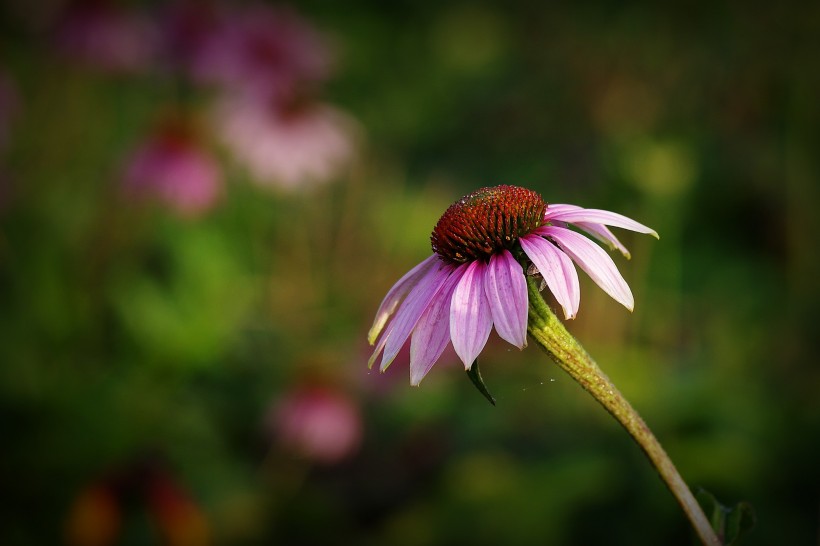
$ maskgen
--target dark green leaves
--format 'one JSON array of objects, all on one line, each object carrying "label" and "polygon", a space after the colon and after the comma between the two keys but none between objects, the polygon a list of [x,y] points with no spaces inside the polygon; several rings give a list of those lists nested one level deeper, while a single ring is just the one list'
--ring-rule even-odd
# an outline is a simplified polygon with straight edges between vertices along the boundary
[{"label": "dark green leaves", "polygon": [[742,538],[746,536],[756,523],[756,516],[753,508],[750,503],[743,501],[738,503],[731,507],[725,506],[718,502],[713,494],[705,490],[701,489],[697,495],[697,499],[710,519],[713,528],[725,546],[736,546],[740,544]]}]

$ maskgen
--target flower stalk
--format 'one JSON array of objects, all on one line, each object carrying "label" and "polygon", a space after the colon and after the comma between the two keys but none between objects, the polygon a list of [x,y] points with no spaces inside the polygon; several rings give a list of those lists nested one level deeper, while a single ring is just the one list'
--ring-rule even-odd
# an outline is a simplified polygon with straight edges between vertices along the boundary
[{"label": "flower stalk", "polygon": [[540,293],[538,280],[528,276],[527,281],[529,298],[527,330],[531,338],[551,356],[553,360],[600,403],[628,432],[647,456],[686,514],[703,544],[709,546],[721,545],[706,516],[672,462],[645,422],[575,338],[570,334],[544,301]]}]

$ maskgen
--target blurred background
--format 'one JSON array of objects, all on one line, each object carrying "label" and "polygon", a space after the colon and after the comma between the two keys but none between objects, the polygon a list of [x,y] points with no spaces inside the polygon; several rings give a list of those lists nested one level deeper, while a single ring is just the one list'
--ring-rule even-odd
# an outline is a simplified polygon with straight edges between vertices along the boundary
[{"label": "blurred background", "polygon": [[478,187],[507,183],[536,189],[549,201],[618,211],[658,230],[660,240],[619,232],[633,259],[613,257],[635,293],[636,310],[629,314],[582,275],[582,308],[569,327],[649,423],[692,488],[706,488],[726,504],[749,500],[759,519],[746,544],[817,544],[820,531],[820,369],[817,361],[820,261],[816,248],[820,163],[820,3],[641,3],[439,2],[214,2],[5,1],[0,10],[0,542],[11,545],[406,544],[569,544],[691,545],[694,540],[685,518],[639,449],[604,411],[534,346],[521,352],[493,337],[482,359],[482,373],[498,407],[491,407],[469,382],[453,353],[446,354],[418,389],[410,387],[406,353],[384,374],[368,371],[366,333],[382,296],[401,275],[430,254],[429,233],[446,206]]}]

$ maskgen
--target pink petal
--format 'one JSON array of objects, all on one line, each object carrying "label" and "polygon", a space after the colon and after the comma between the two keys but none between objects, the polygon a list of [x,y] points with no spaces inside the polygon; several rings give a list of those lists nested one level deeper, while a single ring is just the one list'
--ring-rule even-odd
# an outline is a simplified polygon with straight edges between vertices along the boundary
[{"label": "pink petal", "polygon": [[571,223],[577,223],[581,222],[605,225],[622,228],[637,232],[650,234],[658,238],[658,234],[654,230],[627,217],[613,212],[597,209],[559,209],[551,213],[548,207],[546,218],[551,221],[557,221]]},{"label": "pink petal", "polygon": [[582,235],[565,228],[554,226],[549,226],[543,230],[545,234],[553,238],[570,257],[608,294],[631,311],[634,306],[634,299],[630,289],[610,257],[603,249]]},{"label": "pink petal", "polygon": [[547,285],[564,311],[565,319],[573,319],[577,314],[580,302],[580,289],[578,276],[571,259],[551,242],[539,236],[530,235],[519,239],[522,248],[543,277]]},{"label": "pink petal", "polygon": [[369,361],[369,367],[373,363],[380,350],[384,348],[380,369],[383,372],[392,362],[406,341],[417,322],[431,301],[441,288],[452,270],[446,267],[429,270],[416,284],[397,311],[395,317],[384,332],[374,352]]},{"label": "pink petal", "polygon": [[626,248],[607,227],[601,224],[596,224],[584,222],[577,222],[575,225],[587,232],[595,238],[608,246],[611,250],[616,249],[620,251],[622,255],[628,259],[631,259],[631,254]]},{"label": "pink petal", "polygon": [[458,283],[452,297],[450,317],[450,331],[453,345],[456,352],[468,370],[486,344],[492,327],[492,319],[490,307],[485,294],[484,281],[486,265],[480,261],[475,261],[468,266],[463,276]]},{"label": "pink petal", "polygon": [[412,334],[410,349],[410,363],[411,385],[417,386],[440,357],[450,340],[450,332],[449,317],[452,294],[458,282],[467,268],[465,264],[455,269],[419,320],[417,325]]},{"label": "pink petal", "polygon": [[549,221],[551,217],[557,214],[565,212],[579,210],[583,208],[575,205],[565,204],[549,204],[544,217],[546,221]]},{"label": "pink petal", "polygon": [[433,254],[412,269],[393,285],[381,303],[376,315],[374,322],[368,334],[368,341],[372,346],[376,339],[383,329],[389,318],[393,313],[397,305],[430,270],[434,265],[442,263],[438,256]]},{"label": "pink petal", "polygon": [[528,298],[525,277],[521,266],[509,251],[504,250],[499,254],[495,254],[491,256],[485,275],[485,293],[490,306],[492,319],[499,336],[520,349],[526,347],[526,336],[528,305]]}]

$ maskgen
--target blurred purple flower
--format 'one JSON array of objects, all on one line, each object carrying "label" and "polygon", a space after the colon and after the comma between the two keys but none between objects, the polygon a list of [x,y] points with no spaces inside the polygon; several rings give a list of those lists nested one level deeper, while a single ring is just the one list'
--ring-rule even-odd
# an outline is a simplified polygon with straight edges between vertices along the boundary
[{"label": "blurred purple flower", "polygon": [[184,128],[169,126],[161,129],[158,133],[153,135],[133,152],[127,160],[123,179],[124,189],[127,195],[137,198],[146,198],[158,200],[169,206],[180,214],[188,217],[200,215],[213,207],[221,196],[222,178],[219,166],[215,159],[197,144],[192,136]]},{"label": "blurred purple flower", "polygon": [[368,336],[371,345],[378,342],[369,362],[370,367],[382,352],[381,370],[387,369],[409,337],[411,384],[418,385],[439,358],[450,342],[468,370],[485,346],[493,326],[501,338],[521,349],[526,346],[528,302],[524,268],[535,267],[562,308],[566,319],[575,318],[579,307],[581,289],[573,260],[607,293],[632,311],[634,303],[632,293],[612,260],[603,249],[570,227],[578,228],[628,257],[628,252],[606,226],[614,226],[657,236],[655,231],[624,216],[611,212],[568,205],[547,205],[538,193],[519,187],[502,185],[478,190],[453,203],[439,220],[431,236],[434,253],[401,278],[391,289],[382,302]]},{"label": "blurred purple flower", "polygon": [[206,0],[178,0],[166,7],[160,15],[160,28],[163,50],[167,61],[175,67],[189,69],[194,63],[198,63],[204,47],[219,28],[220,12],[214,4]]},{"label": "blurred purple flower", "polygon": [[156,59],[158,42],[157,30],[151,21],[142,14],[128,11],[113,3],[102,0],[75,0],[68,4],[57,22],[54,44],[62,54],[95,68],[113,72],[139,72],[144,70]]},{"label": "blurred purple flower", "polygon": [[[330,58],[329,51],[322,38],[309,23],[292,10],[282,7],[275,8],[267,5],[255,5],[244,9],[220,13],[218,23],[208,37],[200,42],[196,52],[191,59],[191,68],[194,78],[204,83],[217,85],[226,90],[240,93],[255,100],[263,100],[290,98],[306,85],[326,78],[330,68]],[[188,37],[195,38],[192,30]]]},{"label": "blurred purple flower", "polygon": [[359,446],[363,432],[362,416],[359,409],[349,397],[340,391],[317,385],[307,385],[298,387],[284,396],[269,415],[267,425],[282,447],[299,456],[314,462],[326,464],[336,463],[353,453]]},{"label": "blurred purple flower", "polygon": [[262,186],[289,189],[325,182],[333,178],[353,157],[355,150],[355,124],[351,118],[330,106],[319,104],[303,105],[287,108],[234,98],[218,104],[215,115],[216,131],[238,162],[248,170],[254,182]]}]

